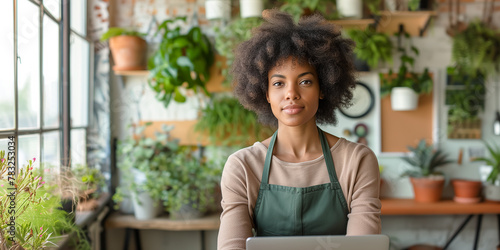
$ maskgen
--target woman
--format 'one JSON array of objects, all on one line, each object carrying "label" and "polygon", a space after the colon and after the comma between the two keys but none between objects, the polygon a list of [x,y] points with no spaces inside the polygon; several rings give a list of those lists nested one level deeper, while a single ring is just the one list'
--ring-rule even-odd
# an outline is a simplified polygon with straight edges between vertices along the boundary
[{"label": "woman", "polygon": [[245,249],[246,238],[253,236],[292,235],[349,235],[380,234],[380,213],[378,161],[372,151],[367,147],[321,131],[316,124],[335,124],[337,120],[334,112],[339,107],[349,105],[355,83],[354,69],[351,60],[353,41],[342,38],[338,29],[318,15],[304,18],[296,26],[291,16],[275,10],[263,12],[266,22],[254,31],[253,37],[238,47],[233,68],[236,84],[234,91],[243,106],[257,113],[262,123],[277,126],[277,131],[272,137],[236,152],[228,158],[222,176],[222,211],[218,242],[218,249]]}]

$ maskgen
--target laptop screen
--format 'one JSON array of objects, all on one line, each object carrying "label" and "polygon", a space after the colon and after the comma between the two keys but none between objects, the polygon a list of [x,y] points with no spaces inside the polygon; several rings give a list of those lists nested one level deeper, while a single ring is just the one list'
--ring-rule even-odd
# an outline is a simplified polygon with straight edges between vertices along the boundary
[{"label": "laptop screen", "polygon": [[290,236],[268,237],[251,237],[246,240],[246,249],[249,250],[356,250],[358,249],[363,250],[367,249],[374,250],[389,250],[389,237],[385,235],[365,235],[361,236]]}]

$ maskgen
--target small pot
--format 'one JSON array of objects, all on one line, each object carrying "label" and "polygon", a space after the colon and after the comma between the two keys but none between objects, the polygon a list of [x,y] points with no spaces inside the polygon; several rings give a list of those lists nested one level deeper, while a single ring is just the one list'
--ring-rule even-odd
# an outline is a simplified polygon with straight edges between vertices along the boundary
[{"label": "small pot", "polygon": [[441,200],[442,193],[444,185],[444,177],[432,177],[414,178],[410,177],[410,180],[413,186],[414,194],[414,200],[417,202],[431,203]]},{"label": "small pot", "polygon": [[336,0],[336,6],[339,13],[343,18],[360,19],[362,18],[363,12],[363,4],[362,0]]},{"label": "small pot", "polygon": [[134,209],[134,214],[137,220],[146,220],[154,218],[161,214],[162,208],[158,201],[153,200],[148,193],[144,191],[137,194],[135,192],[131,192]]},{"label": "small pot", "polygon": [[488,184],[484,188],[484,194],[485,200],[497,202],[500,202],[500,186]]},{"label": "small pot", "polygon": [[391,106],[394,111],[407,111],[414,110],[417,108],[418,104],[418,94],[412,89],[408,87],[394,87],[391,91]]},{"label": "small pot", "polygon": [[264,8],[262,0],[241,0],[239,1],[240,5],[240,12],[241,18],[256,17],[260,17]]},{"label": "small pot", "polygon": [[121,35],[110,38],[109,44],[114,62],[113,70],[145,70],[146,68],[147,44],[145,40],[139,37],[135,36]]},{"label": "small pot", "polygon": [[456,179],[452,181],[453,189],[454,187],[455,196],[454,200],[457,202],[462,203],[476,203],[480,201],[480,199],[482,183],[481,181],[477,181],[458,179]]},{"label": "small pot", "polygon": [[230,19],[231,9],[231,1],[229,0],[206,0],[205,3],[205,9],[206,17],[208,20],[215,19],[224,19],[228,20]]}]

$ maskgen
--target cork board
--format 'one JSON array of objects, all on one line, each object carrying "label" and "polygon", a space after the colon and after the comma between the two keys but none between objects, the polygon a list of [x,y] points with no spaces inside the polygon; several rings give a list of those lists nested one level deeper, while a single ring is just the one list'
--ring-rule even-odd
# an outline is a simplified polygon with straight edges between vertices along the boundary
[{"label": "cork board", "polygon": [[423,138],[432,143],[433,117],[433,93],[422,95],[419,98],[418,109],[410,111],[393,111],[391,107],[390,96],[381,99],[381,152],[408,152],[407,146],[416,145]]}]

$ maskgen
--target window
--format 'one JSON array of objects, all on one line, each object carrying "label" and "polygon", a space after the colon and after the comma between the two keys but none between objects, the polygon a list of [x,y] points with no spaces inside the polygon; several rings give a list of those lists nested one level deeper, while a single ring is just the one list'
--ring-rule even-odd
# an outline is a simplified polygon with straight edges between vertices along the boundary
[{"label": "window", "polygon": [[[3,79],[0,89],[1,93],[0,104],[0,150],[7,150],[8,137],[13,136],[16,141],[17,168],[26,165],[28,159],[37,158],[39,162],[53,166],[83,164],[87,163],[87,136],[91,99],[91,79],[90,74],[91,56],[91,46],[86,33],[87,0],[16,0],[3,3],[0,12],[0,32],[8,35],[0,36],[0,73]],[[70,8],[65,10],[65,1],[70,2]],[[70,16],[70,26],[66,21]]]}]

